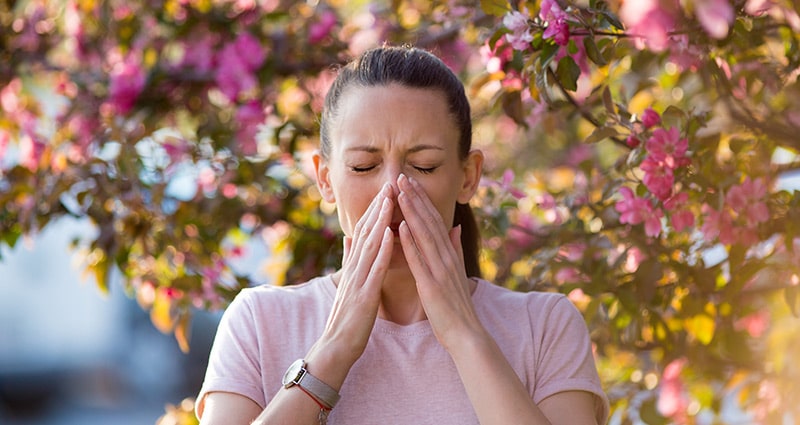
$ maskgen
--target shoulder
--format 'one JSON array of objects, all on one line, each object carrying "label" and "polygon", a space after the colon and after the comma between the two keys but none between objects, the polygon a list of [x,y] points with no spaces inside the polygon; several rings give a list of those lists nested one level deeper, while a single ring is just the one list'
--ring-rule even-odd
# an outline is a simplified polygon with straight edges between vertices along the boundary
[{"label": "shoulder", "polygon": [[559,293],[541,292],[537,291],[523,292],[516,291],[496,285],[484,280],[478,280],[478,288],[474,297],[475,304],[483,319],[488,322],[493,321],[498,326],[505,327],[513,325],[518,327],[521,322],[527,323],[528,331],[536,338],[544,338],[557,330],[572,329],[579,333],[583,332],[586,326],[583,317],[580,312],[566,296]]},{"label": "shoulder", "polygon": [[477,279],[478,284],[478,288],[476,292],[478,302],[492,306],[502,306],[508,308],[524,308],[538,315],[548,315],[555,312],[558,313],[568,312],[576,309],[565,295],[557,293],[533,291],[525,292],[515,291],[492,283],[482,279]]},{"label": "shoulder", "polygon": [[253,316],[265,314],[275,315],[287,310],[296,311],[300,307],[305,311],[318,309],[330,305],[333,301],[335,294],[335,288],[329,276],[321,276],[300,284],[287,286],[262,285],[246,288],[239,292],[227,310],[225,315],[243,313]]}]

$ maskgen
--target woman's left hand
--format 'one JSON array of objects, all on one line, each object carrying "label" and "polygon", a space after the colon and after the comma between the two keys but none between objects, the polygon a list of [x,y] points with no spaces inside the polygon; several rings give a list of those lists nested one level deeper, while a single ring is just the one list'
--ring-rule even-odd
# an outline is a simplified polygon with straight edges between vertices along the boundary
[{"label": "woman's left hand", "polygon": [[402,174],[397,180],[400,193],[397,198],[405,220],[399,226],[399,234],[405,258],[415,279],[421,302],[430,323],[439,342],[449,351],[458,343],[485,332],[477,316],[471,297],[474,283],[466,276],[461,241],[461,227],[449,228],[419,183]]}]

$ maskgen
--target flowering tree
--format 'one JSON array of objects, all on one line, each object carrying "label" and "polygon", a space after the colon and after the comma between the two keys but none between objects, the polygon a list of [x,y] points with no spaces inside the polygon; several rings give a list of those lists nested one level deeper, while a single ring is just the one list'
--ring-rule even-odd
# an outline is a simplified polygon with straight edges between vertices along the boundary
[{"label": "flowering tree", "polygon": [[[273,0],[26,1],[0,5],[0,191],[0,240],[9,247],[61,216],[85,217],[96,225],[97,233],[75,243],[105,291],[112,271],[120,271],[124,288],[148,310],[157,328],[173,333],[186,350],[192,309],[221,308],[242,288],[265,280],[277,284],[298,282],[335,267],[339,236],[334,213],[314,189],[307,156],[317,143],[317,116],[335,65],[380,42],[416,44],[438,53],[466,81],[475,116],[475,143],[487,152],[487,174],[475,203],[485,236],[482,269],[486,278],[518,290],[547,290],[565,292],[584,314],[595,344],[599,369],[612,402],[612,423],[793,423],[800,419],[800,370],[791,360],[800,357],[800,299],[800,195],[789,183],[800,164],[800,24],[797,2],[760,0],[535,1],[511,3],[500,0],[436,3],[406,0],[360,6]],[[258,244],[269,247],[257,277],[240,265]],[[177,406],[167,416],[175,420],[183,409]]]}]

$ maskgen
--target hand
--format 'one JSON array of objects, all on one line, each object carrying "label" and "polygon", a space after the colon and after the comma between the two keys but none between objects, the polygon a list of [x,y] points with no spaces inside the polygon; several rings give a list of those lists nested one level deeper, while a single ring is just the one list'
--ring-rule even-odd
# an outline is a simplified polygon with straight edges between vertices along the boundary
[{"label": "hand", "polygon": [[471,299],[472,283],[466,276],[461,243],[461,227],[448,229],[439,213],[419,183],[402,174],[398,179],[399,194],[398,202],[405,220],[400,224],[399,235],[406,260],[415,279],[420,299],[429,321],[439,342],[449,351],[465,338],[485,331],[478,318]]},{"label": "hand", "polygon": [[342,361],[352,364],[360,357],[365,348],[378,313],[381,289],[392,254],[394,236],[390,228],[393,206],[393,188],[387,183],[373,200],[354,228],[352,237],[345,237],[342,268],[339,275],[336,296],[322,339],[334,344],[332,348],[341,350]]}]

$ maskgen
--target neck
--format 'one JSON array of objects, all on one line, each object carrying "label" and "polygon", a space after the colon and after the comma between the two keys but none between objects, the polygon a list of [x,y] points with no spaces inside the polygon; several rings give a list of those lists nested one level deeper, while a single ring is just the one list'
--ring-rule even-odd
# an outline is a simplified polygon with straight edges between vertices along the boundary
[{"label": "neck", "polygon": [[402,325],[406,325],[424,320],[427,318],[418,295],[415,280],[410,270],[406,267],[391,269],[387,272],[381,293],[381,303],[378,313],[378,317]]}]

